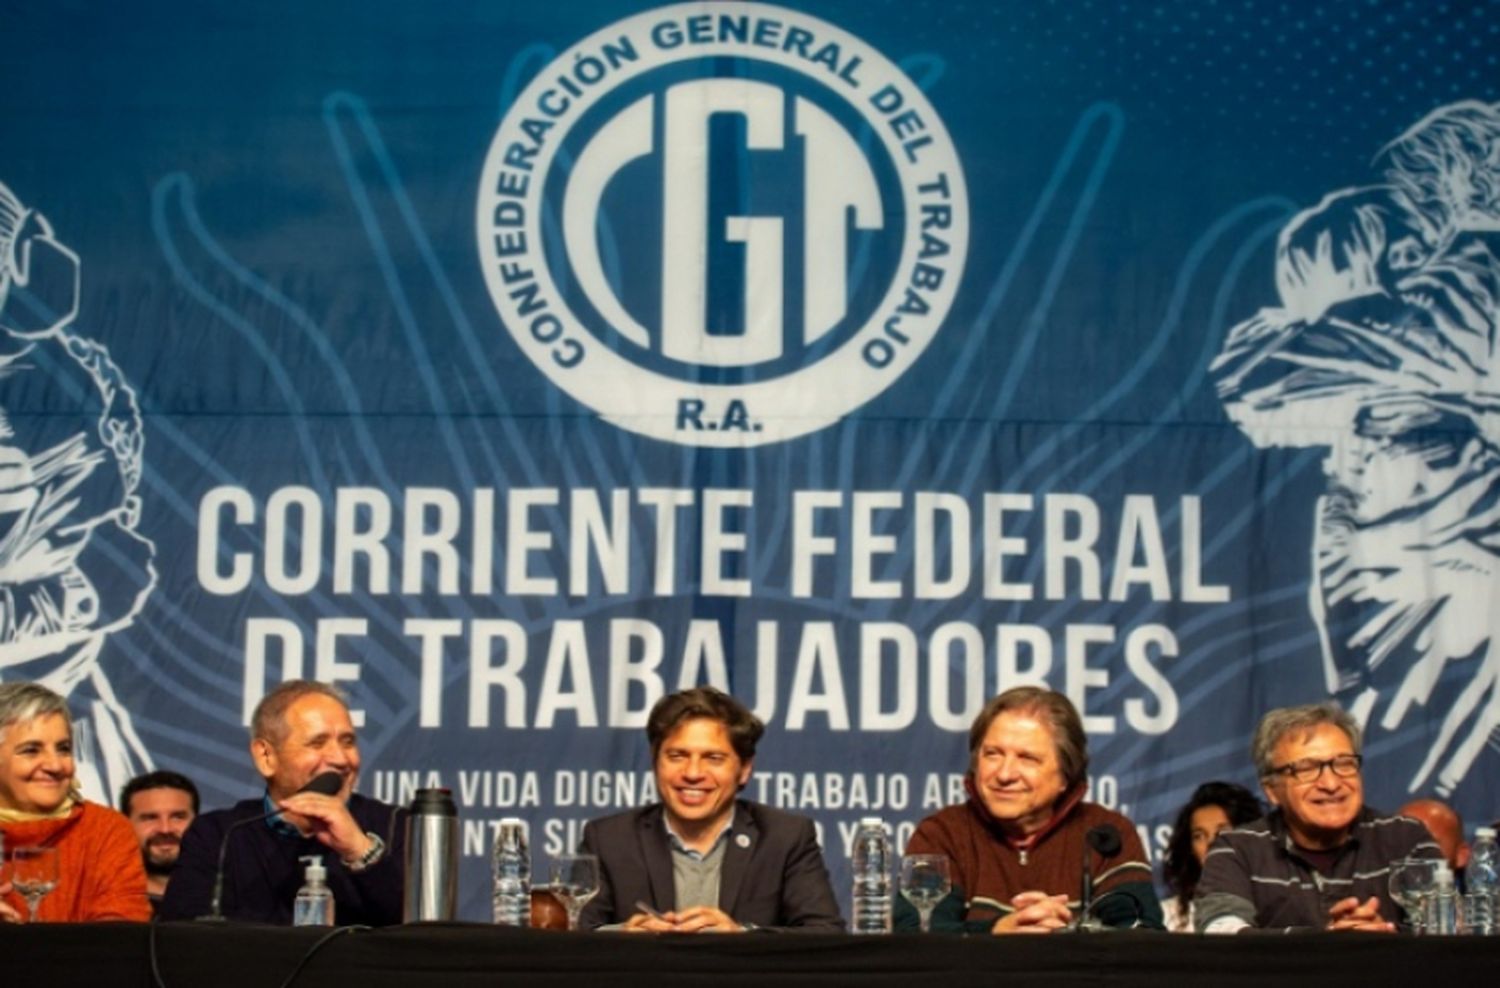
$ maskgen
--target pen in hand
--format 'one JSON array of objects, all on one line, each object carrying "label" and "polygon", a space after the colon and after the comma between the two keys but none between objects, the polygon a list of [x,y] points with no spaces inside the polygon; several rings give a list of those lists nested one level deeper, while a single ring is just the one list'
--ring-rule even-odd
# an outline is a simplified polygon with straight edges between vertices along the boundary
[{"label": "pen in hand", "polygon": [[666,921],[664,915],[643,900],[637,899],[634,904],[638,910],[657,920]]}]

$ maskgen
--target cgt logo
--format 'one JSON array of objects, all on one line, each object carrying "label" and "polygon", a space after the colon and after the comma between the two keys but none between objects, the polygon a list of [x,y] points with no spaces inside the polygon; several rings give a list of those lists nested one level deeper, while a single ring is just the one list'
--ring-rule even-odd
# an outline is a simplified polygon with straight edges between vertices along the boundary
[{"label": "cgt logo", "polygon": [[477,212],[478,240],[489,290],[506,327],[529,357],[555,384],[614,424],[659,439],[694,445],[745,446],[788,439],[825,427],[879,394],[908,368],[940,328],[961,278],[968,237],[967,197],[961,168],[944,127],[916,85],[880,54],[844,31],[805,15],[758,3],[671,6],[627,18],[585,39],[538,74],[503,120],[486,159]]}]

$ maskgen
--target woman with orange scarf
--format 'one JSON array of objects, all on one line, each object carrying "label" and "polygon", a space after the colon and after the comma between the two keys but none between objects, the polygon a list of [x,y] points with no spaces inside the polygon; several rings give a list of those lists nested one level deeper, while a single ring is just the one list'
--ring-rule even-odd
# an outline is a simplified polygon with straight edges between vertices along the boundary
[{"label": "woman with orange scarf", "polygon": [[124,816],[110,808],[82,800],[76,791],[71,720],[64,699],[38,683],[0,683],[0,834],[3,838],[6,867],[0,875],[0,922],[24,922],[28,914],[25,902],[10,886],[10,863],[18,847],[54,847],[59,854],[59,879],[55,889],[40,902],[39,922],[74,922],[104,920],[147,921],[150,917],[143,863],[134,833]]}]

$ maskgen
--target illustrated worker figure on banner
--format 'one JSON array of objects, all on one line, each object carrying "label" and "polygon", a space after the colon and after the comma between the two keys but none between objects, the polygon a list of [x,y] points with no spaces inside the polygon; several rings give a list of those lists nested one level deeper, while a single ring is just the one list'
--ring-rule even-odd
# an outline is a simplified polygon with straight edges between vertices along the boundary
[{"label": "illustrated worker figure on banner", "polygon": [[150,767],[151,759],[100,666],[100,654],[110,634],[130,626],[155,585],[154,546],[137,533],[144,430],[136,399],[105,347],[75,333],[81,266],[76,254],[59,241],[44,215],[24,207],[8,187],[0,183],[0,449],[0,679],[37,681],[66,696],[73,711],[79,781],[87,798],[109,805],[127,779]]},{"label": "illustrated worker figure on banner", "polygon": [[[1429,786],[1446,795],[1460,784],[1500,725],[1500,652],[1494,603],[1500,580],[1500,357],[1496,357],[1500,280],[1495,237],[1500,228],[1500,106],[1469,101],[1437,109],[1381,152],[1385,184],[1339,191],[1293,219],[1281,233],[1277,262],[1281,306],[1265,309],[1233,329],[1213,369],[1226,410],[1257,446],[1324,447],[1327,489],[1317,502],[1314,585],[1309,600],[1322,640],[1327,687],[1371,730],[1394,731],[1426,709],[1446,709],[1440,729],[1407,784],[1411,792]],[[1452,702],[1433,708],[1429,704],[1442,677],[1462,685]]]}]

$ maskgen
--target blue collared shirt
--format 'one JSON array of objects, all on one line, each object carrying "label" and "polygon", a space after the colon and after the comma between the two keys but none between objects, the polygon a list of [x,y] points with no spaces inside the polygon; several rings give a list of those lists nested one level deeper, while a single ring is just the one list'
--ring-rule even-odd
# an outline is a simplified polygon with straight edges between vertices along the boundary
[{"label": "blue collared shirt", "polygon": [[299,839],[302,835],[300,830],[282,818],[279,808],[267,790],[262,801],[266,812],[276,814],[267,818],[266,824],[273,832],[280,836]]}]

